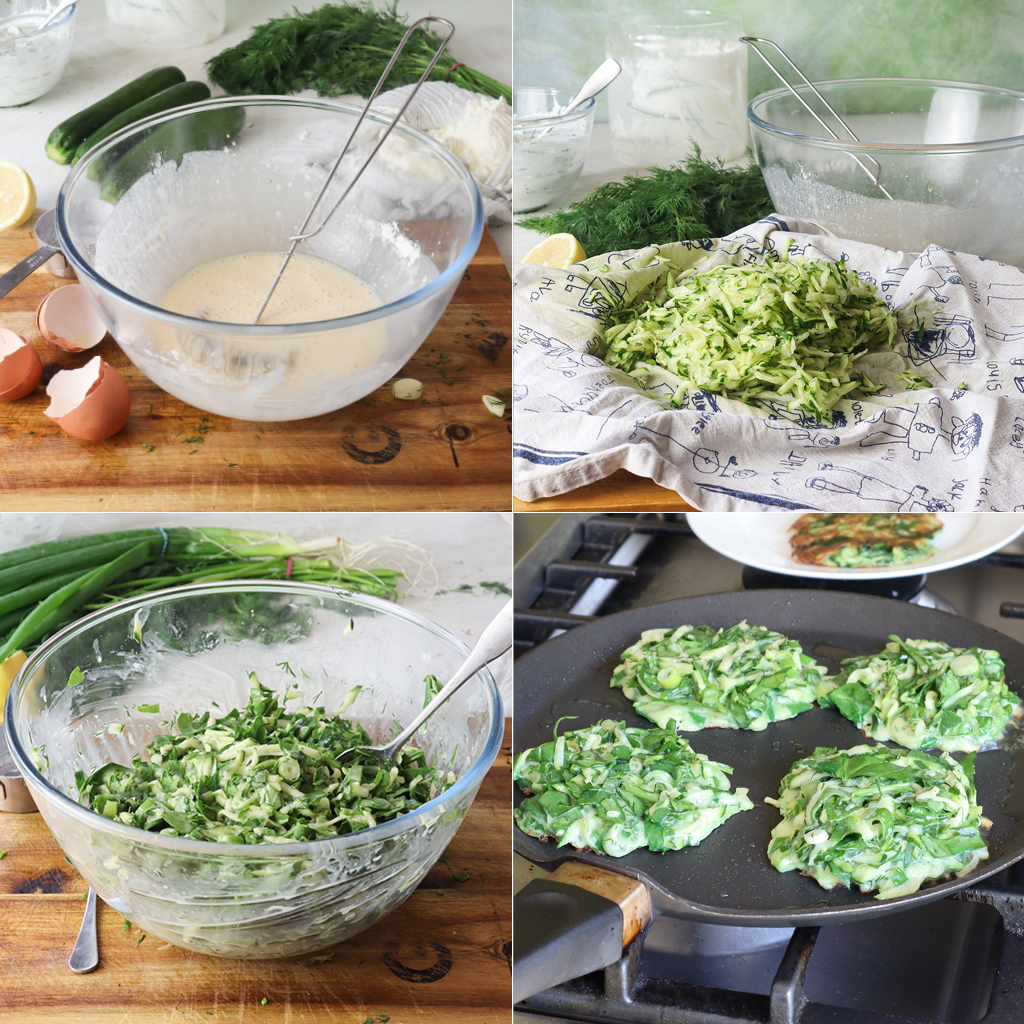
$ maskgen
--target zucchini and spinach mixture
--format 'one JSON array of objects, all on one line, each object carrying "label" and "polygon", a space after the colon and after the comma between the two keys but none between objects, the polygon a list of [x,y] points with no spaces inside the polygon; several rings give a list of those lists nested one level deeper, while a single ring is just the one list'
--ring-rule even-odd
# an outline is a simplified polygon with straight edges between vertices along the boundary
[{"label": "zucchini and spinach mixture", "polygon": [[824,680],[818,690],[820,706],[836,708],[868,736],[881,741],[891,741],[910,749],[937,748],[954,751],[977,751],[997,743],[1013,715],[1021,713],[1018,701],[1005,682],[1004,664],[998,652],[975,647],[956,648],[935,640],[903,640],[893,635],[883,651],[873,655],[844,659],[839,675]]},{"label": "zucchini and spinach mixture", "polygon": [[382,766],[370,752],[357,751],[342,763],[334,756],[351,747],[374,743],[361,725],[329,714],[321,707],[304,707],[287,712],[278,696],[252,676],[248,705],[219,717],[178,715],[178,733],[158,736],[146,747],[146,757],[136,756],[129,767],[110,762],[87,775],[75,773],[79,802],[116,821],[161,834],[215,842],[256,844],[295,842],[340,835],[365,829],[412,812],[455,781],[451,773],[442,783],[422,750],[407,745],[388,767]]},{"label": "zucchini and spinach mixture", "polygon": [[745,788],[730,792],[728,777],[732,769],[693,751],[686,739],[669,730],[630,727],[609,719],[590,727],[565,733],[550,742],[521,752],[514,761],[513,777],[528,796],[515,811],[518,827],[529,835],[613,856],[622,856],[644,846],[656,851],[676,850],[696,845],[730,816],[753,807]]},{"label": "zucchini and spinach mixture", "polygon": [[[763,393],[787,400],[789,411],[807,413],[822,423],[832,423],[832,406],[855,388],[868,395],[881,389],[853,367],[856,359],[870,349],[893,346],[898,320],[870,284],[842,262],[794,258],[769,251],[763,264],[726,266],[668,274],[667,281],[650,298],[613,313],[605,333],[607,363],[630,372],[641,362],[656,363],[682,378],[686,386],[752,404]],[[684,394],[680,390],[673,400],[680,405]]]},{"label": "zucchini and spinach mixture", "polygon": [[638,642],[623,652],[621,663],[614,670],[611,683],[633,701],[636,712],[663,727],[686,732],[712,727],[764,730],[769,723],[786,720],[812,708],[817,686],[826,669],[802,653],[799,643],[769,629],[743,621],[726,629],[687,625],[674,629],[654,629],[643,632]]},{"label": "zucchini and spinach mixture", "polygon": [[982,821],[973,781],[973,753],[958,763],[945,751],[940,756],[864,744],[846,750],[818,747],[811,756],[797,761],[781,783],[778,801],[765,798],[782,813],[782,820],[773,830],[767,854],[774,867],[783,872],[798,869],[829,890],[840,884],[866,892],[877,890],[876,899],[888,899],[916,892],[924,882],[967,873],[989,854],[980,832]]},{"label": "zucchini and spinach mixture", "polygon": [[934,513],[890,513],[868,514],[834,513],[813,513],[800,517],[793,525],[794,533],[790,541],[794,558],[797,562],[836,567],[872,567],[903,564],[928,558],[937,551],[931,539],[942,529],[942,523]]}]

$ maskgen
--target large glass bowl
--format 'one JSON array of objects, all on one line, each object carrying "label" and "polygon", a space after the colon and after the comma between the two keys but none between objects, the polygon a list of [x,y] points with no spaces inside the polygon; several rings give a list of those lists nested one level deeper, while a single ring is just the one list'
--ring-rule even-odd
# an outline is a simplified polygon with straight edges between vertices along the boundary
[{"label": "large glass bowl", "polygon": [[[300,843],[239,845],[168,837],[110,820],[76,802],[74,775],[113,760],[125,764],[182,712],[222,714],[247,702],[250,672],[280,693],[298,686],[306,695],[298,701],[336,711],[354,685],[363,689],[344,716],[361,721],[373,737],[385,740],[423,707],[425,674],[446,681],[468,653],[461,641],[421,616],[381,600],[315,584],[243,581],[172,588],[101,610],[64,629],[30,656],[13,684],[4,718],[11,752],[49,828],[75,868],[110,906],[150,935],[196,951],[234,958],[263,958],[299,955],[333,944],[367,928],[403,902],[448,845],[499,749],[503,727],[498,690],[488,670],[481,670],[424,725],[413,741],[458,781],[413,813],[355,834]],[[107,730],[109,723],[126,724],[121,734]],[[139,705],[159,705],[159,713],[139,711]],[[141,623],[141,642],[134,637],[136,622]]]},{"label": "large glass bowl", "polygon": [[[251,420],[297,420],[350,405],[381,385],[412,356],[443,312],[479,243],[483,226],[482,203],[470,173],[445,146],[400,122],[342,204],[317,234],[298,245],[297,252],[325,260],[355,275],[380,297],[379,308],[334,320],[286,325],[225,324],[160,308],[170,286],[200,264],[249,252],[285,252],[299,230],[356,122],[360,110],[334,102],[300,98],[248,97],[209,100],[139,121],[97,145],[74,166],[57,199],[56,228],[61,247],[117,343],[140,369],[171,394],[205,411]],[[316,230],[375,146],[389,119],[370,113],[308,227]]]},{"label": "large glass bowl", "polygon": [[819,82],[815,86],[860,141],[852,143],[836,120],[804,85],[796,91],[842,139],[836,142],[788,89],[782,88],[755,97],[747,107],[755,152],[777,213],[816,222],[838,236],[919,253],[931,243],[980,256],[992,255],[1014,235],[1024,220],[1024,93],[994,87],[941,81],[906,79],[866,79]]}]

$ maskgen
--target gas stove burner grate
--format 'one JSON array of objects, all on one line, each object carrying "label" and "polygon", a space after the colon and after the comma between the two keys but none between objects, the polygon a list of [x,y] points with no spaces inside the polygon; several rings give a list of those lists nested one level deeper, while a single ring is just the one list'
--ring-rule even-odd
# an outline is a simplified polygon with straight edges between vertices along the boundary
[{"label": "gas stove burner grate", "polygon": [[746,565],[742,572],[742,583],[745,590],[776,589],[804,589],[848,592],[888,598],[904,601],[913,601],[924,590],[927,580],[926,574],[882,579],[854,579],[819,576],[807,577],[776,573]]}]

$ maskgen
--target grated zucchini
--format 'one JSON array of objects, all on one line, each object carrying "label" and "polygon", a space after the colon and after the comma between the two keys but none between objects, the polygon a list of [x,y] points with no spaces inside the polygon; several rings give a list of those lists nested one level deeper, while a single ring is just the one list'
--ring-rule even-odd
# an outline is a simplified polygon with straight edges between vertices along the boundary
[{"label": "grated zucchini", "polygon": [[753,807],[745,789],[730,790],[727,776],[733,769],[692,751],[687,740],[668,730],[630,727],[607,719],[591,727],[562,734],[550,742],[524,751],[515,757],[512,776],[529,795],[514,812],[520,830],[542,839],[553,837],[559,846],[568,845],[620,857],[644,846],[656,851],[675,850],[696,845],[730,816]]},{"label": "grated zucchini", "polygon": [[973,781],[973,753],[958,763],[945,751],[940,756],[865,744],[841,751],[834,748],[816,748],[812,756],[795,762],[781,783],[778,802],[766,797],[766,802],[776,805],[784,818],[773,830],[767,853],[772,865],[782,872],[798,869],[826,888],[857,885],[861,892],[877,891],[876,899],[888,899],[916,892],[925,881],[966,874],[989,855],[980,831],[982,820]]},{"label": "grated zucchini", "polygon": [[612,314],[612,325],[605,330],[606,363],[630,371],[640,362],[655,362],[683,378],[691,387],[752,404],[764,392],[788,400],[788,410],[808,413],[820,422],[832,422],[831,409],[839,399],[856,388],[868,394],[881,389],[853,367],[856,358],[870,349],[894,344],[898,321],[870,283],[864,281],[842,261],[799,259],[769,252],[762,264],[723,266],[668,275],[667,282],[651,298]]},{"label": "grated zucchini", "polygon": [[769,629],[743,621],[726,629],[688,625],[673,629],[656,629],[643,632],[638,642],[623,652],[622,661],[614,670],[611,685],[622,688],[637,712],[665,729],[673,722],[679,731],[695,731],[710,727],[742,728],[761,732],[769,723],[789,719],[811,708],[824,668],[802,653],[799,643]]}]

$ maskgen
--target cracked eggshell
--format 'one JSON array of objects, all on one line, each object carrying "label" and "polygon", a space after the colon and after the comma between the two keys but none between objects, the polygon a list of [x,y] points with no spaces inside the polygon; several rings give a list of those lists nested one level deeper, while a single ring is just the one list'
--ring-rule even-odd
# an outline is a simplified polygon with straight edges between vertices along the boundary
[{"label": "cracked eggshell", "polygon": [[0,402],[15,401],[31,393],[40,383],[42,372],[42,363],[34,348],[22,337],[14,332],[0,327]]},{"label": "cracked eggshell", "polygon": [[52,402],[44,413],[69,435],[84,440],[98,440],[107,438],[118,432],[126,424],[130,410],[130,398],[126,384],[118,372],[97,355],[82,368],[58,371],[45,389]]},{"label": "cracked eggshell", "polygon": [[45,340],[68,352],[79,352],[93,347],[101,341],[107,332],[107,328],[89,301],[85,288],[78,283],[58,288],[48,294],[39,305],[36,316],[37,329]]}]

